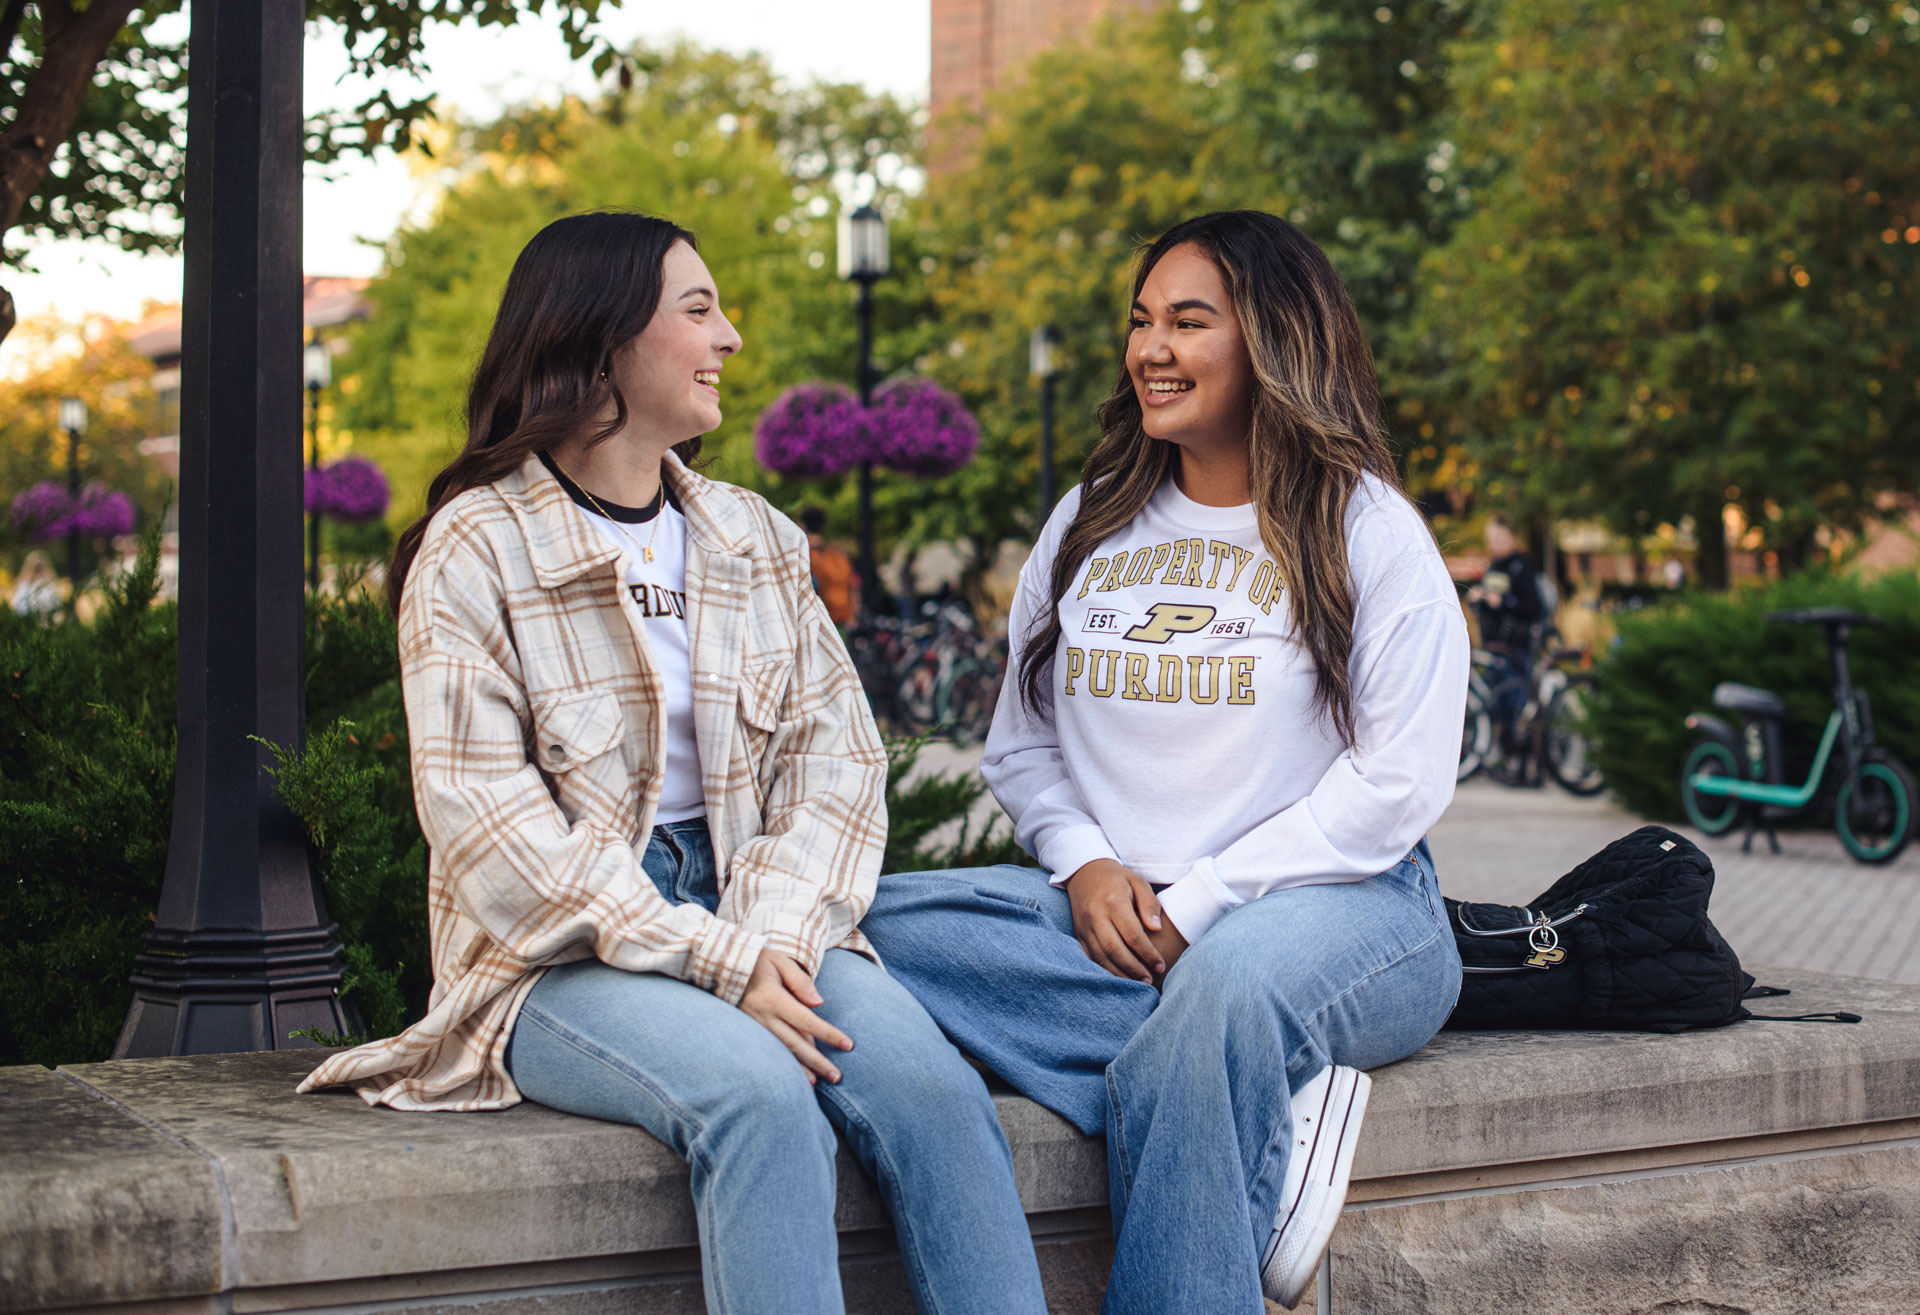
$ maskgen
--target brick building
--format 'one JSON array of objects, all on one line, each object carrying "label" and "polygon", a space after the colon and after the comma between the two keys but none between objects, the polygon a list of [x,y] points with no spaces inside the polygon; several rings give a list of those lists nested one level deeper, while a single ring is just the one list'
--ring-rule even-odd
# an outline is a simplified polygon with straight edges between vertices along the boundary
[{"label": "brick building", "polygon": [[[977,107],[984,94],[1042,50],[1079,34],[1096,20],[1111,13],[1157,5],[1161,0],[931,0],[931,74],[930,107],[936,123],[947,110]],[[950,158],[954,143],[944,143],[936,153],[936,164]]]}]

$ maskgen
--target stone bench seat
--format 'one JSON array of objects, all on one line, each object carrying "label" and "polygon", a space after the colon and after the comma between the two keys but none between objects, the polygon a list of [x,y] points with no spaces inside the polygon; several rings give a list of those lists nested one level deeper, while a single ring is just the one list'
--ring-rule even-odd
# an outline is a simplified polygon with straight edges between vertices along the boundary
[{"label": "stone bench seat", "polygon": [[[1810,1312],[1911,1315],[1920,1310],[1920,987],[1765,969],[1760,979],[1792,986],[1791,1012],[1843,1008],[1865,1016],[1858,1026],[1758,1022],[1680,1036],[1604,1033],[1446,1033],[1406,1062],[1378,1071],[1347,1212],[1333,1240],[1331,1309],[1344,1315],[1516,1312]],[[87,1309],[172,1313],[355,1310],[563,1315],[702,1311],[695,1229],[684,1166],[645,1132],[525,1105],[501,1113],[422,1115],[372,1109],[347,1092],[297,1097],[292,1088],[318,1056],[297,1051],[0,1070],[0,1310]],[[1046,1110],[1005,1091],[997,1099],[1055,1312],[1095,1312],[1109,1252],[1104,1148]],[[838,1215],[850,1311],[911,1312],[882,1204],[843,1150]]]}]

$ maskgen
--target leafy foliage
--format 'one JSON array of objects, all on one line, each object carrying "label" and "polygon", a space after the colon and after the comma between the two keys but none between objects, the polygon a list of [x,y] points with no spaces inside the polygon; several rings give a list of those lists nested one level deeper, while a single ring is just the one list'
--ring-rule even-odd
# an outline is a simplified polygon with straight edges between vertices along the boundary
[{"label": "leafy foliage", "polygon": [[[759,56],[735,56],[683,46],[664,52],[633,51],[633,86],[594,105],[577,100],[515,112],[491,124],[462,126],[441,153],[454,177],[432,218],[391,238],[383,271],[367,291],[375,309],[343,362],[341,424],[354,431],[353,449],[378,458],[394,482],[393,520],[402,524],[419,513],[427,480],[464,440],[461,401],[513,260],[536,230],[561,215],[604,206],[664,214],[695,232],[746,348],[728,364],[724,386],[727,423],[708,443],[718,477],[778,494],[786,485],[756,467],[750,436],[752,422],[785,385],[805,378],[851,378],[856,350],[850,288],[833,270],[836,184],[864,171],[881,183],[876,204],[898,215],[903,202],[899,185],[920,133],[913,113],[890,98],[835,84],[790,85]],[[911,361],[925,335],[916,315],[921,277],[912,238],[896,224],[895,271],[876,288],[876,355],[884,370]]]},{"label": "leafy foliage", "polygon": [[1772,690],[1785,700],[1785,775],[1791,780],[1803,780],[1832,707],[1830,670],[1820,627],[1767,623],[1768,611],[1817,606],[1846,606],[1887,621],[1887,629],[1857,629],[1850,635],[1849,656],[1855,684],[1869,691],[1878,741],[1909,764],[1920,763],[1920,673],[1910,657],[1920,646],[1920,576],[1899,573],[1873,581],[1814,572],[1764,588],[1691,596],[1679,604],[1620,614],[1619,643],[1596,669],[1596,699],[1592,710],[1596,758],[1612,791],[1633,811],[1648,818],[1671,819],[1679,815],[1679,778],[1693,735],[1683,724],[1689,712],[1712,712],[1711,691],[1720,680],[1732,680]]},{"label": "leafy foliage", "polygon": [[[54,481],[62,491],[66,486],[67,439],[55,426],[59,398],[77,396],[87,407],[89,420],[77,451],[83,480],[127,491],[143,517],[156,516],[168,498],[168,479],[138,449],[138,440],[165,430],[151,379],[151,365],[127,347],[122,326],[98,317],[77,323],[35,318],[22,325],[10,340],[16,352],[34,368],[0,379],[0,499],[8,499],[42,481]],[[26,548],[30,536],[9,521],[0,531],[0,553],[13,558]],[[96,565],[96,548],[90,539],[83,548],[83,571]]]},{"label": "leafy foliage", "polygon": [[1625,6],[1593,0],[1545,9],[1514,0],[1482,6],[1482,17],[1454,48],[1455,142],[1463,168],[1492,176],[1449,244],[1429,254],[1397,366],[1428,403],[1442,440],[1464,446],[1488,491],[1517,509],[1601,514],[1618,530],[1638,535],[1691,514],[1711,552],[1725,503],[1735,504],[1787,567],[1807,559],[1816,525],[1853,528],[1920,473],[1914,367],[1920,332],[1907,310],[1920,295],[1920,173],[1911,90],[1920,76],[1920,12],[1846,0],[1783,6],[1748,0],[1706,12],[1675,0]]},{"label": "leafy foliage", "polygon": [[113,585],[95,626],[35,623],[0,609],[0,907],[0,1064],[57,1063],[106,1057],[131,1001],[128,974],[157,898],[164,869],[174,773],[174,609],[151,606],[157,590],[158,536],[155,531],[137,568]]},{"label": "leafy foliage", "polygon": [[975,832],[974,811],[987,788],[977,774],[953,773],[912,774],[927,740],[923,737],[889,742],[887,788],[889,832],[882,867],[883,873],[997,865],[1002,863],[1031,864],[1029,858],[993,820]]},{"label": "leafy foliage", "polygon": [[[13,229],[43,238],[94,237],[133,251],[177,249],[184,196],[187,38],[184,0],[145,0],[112,41],[91,73],[74,122],[41,186],[27,199]],[[431,5],[399,0],[305,0],[306,19],[334,32],[348,50],[350,71],[382,82],[360,104],[310,120],[307,133],[309,158],[323,164],[384,149],[406,150],[416,144],[418,125],[431,109],[431,91],[408,96],[394,79],[425,79],[431,72],[423,59],[425,31],[434,23],[505,27],[531,16],[557,15],[572,57],[594,59],[597,73],[613,72],[620,56],[593,32],[594,22],[620,0],[436,0]],[[46,59],[48,34],[39,5],[26,8],[12,49],[1,51],[0,105],[17,108],[28,97]]]}]

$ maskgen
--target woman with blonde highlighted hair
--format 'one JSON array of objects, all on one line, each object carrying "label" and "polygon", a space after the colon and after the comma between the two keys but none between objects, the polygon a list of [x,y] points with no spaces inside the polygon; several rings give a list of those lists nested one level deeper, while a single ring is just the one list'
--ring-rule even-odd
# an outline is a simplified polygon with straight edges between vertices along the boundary
[{"label": "woman with blonde highlighted hair", "polygon": [[1406,1057],[1433,1036],[1453,1008],[1462,975],[1423,835],[1451,800],[1470,655],[1463,617],[1430,530],[1401,490],[1380,423],[1372,357],[1348,296],[1326,255],[1283,219],[1243,210],[1189,219],[1144,248],[1134,280],[1122,379],[1099,413],[1105,435],[1045,528],[1021,576],[1012,615],[1013,665],[986,748],[982,772],[1038,865],[885,876],[862,930],[947,1033],[1015,1087],[1107,1141],[1116,1251],[1103,1310],[1110,1315],[1197,1311],[1258,1315],[1264,1296],[1291,1308],[1311,1279],[1343,1204],[1369,1085],[1365,1070]]}]

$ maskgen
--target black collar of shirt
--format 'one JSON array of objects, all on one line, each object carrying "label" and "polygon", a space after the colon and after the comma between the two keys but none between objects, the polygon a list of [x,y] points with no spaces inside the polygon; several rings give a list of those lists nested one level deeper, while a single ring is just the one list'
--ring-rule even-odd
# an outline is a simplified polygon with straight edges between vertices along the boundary
[{"label": "black collar of shirt", "polygon": [[673,496],[663,478],[660,492],[649,506],[635,508],[600,499],[591,498],[557,466],[547,452],[538,453],[541,462],[555,477],[572,501],[584,509],[602,515],[622,524],[644,524],[658,515],[664,502],[671,503],[676,511],[681,511],[678,499]]}]

